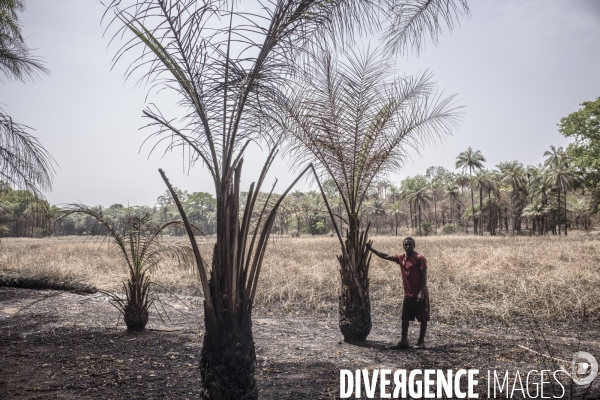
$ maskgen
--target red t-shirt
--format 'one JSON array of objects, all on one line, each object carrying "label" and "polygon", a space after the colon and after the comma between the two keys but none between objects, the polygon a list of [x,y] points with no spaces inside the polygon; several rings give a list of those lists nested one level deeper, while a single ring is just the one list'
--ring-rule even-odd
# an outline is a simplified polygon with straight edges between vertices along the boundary
[{"label": "red t-shirt", "polygon": [[[393,256],[394,260],[400,265],[403,279],[404,293],[405,296],[414,297],[418,296],[421,289],[421,276],[420,269],[427,270],[427,262],[424,256],[414,251],[413,254],[408,258],[406,254],[402,254]],[[425,295],[428,295],[428,290],[425,286]]]}]

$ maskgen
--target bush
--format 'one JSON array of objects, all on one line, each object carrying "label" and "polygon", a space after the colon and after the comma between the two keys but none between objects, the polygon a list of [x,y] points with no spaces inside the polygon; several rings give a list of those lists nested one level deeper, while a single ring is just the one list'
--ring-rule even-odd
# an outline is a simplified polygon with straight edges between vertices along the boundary
[{"label": "bush", "polygon": [[430,222],[425,222],[421,224],[421,227],[426,237],[433,229],[433,224]]},{"label": "bush", "polygon": [[456,232],[456,227],[449,223],[447,224],[445,224],[442,228],[442,232],[445,234],[452,234]]}]

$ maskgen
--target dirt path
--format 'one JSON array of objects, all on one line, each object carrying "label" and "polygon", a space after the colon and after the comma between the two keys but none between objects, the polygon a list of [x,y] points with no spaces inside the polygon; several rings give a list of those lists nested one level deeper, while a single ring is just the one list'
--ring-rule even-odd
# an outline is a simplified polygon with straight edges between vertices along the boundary
[{"label": "dirt path", "polygon": [[[61,292],[0,288],[0,398],[70,399],[103,398],[107,399],[162,398],[184,399],[198,398],[198,366],[202,335],[202,319],[198,298],[184,298],[185,303],[167,298],[169,320],[161,321],[154,312],[148,326],[151,330],[142,334],[128,335],[115,310],[103,295],[83,296]],[[541,358],[517,345],[537,349],[530,333],[516,329],[463,329],[432,323],[428,333],[428,348],[423,350],[394,351],[387,348],[399,339],[398,322],[384,318],[375,318],[372,332],[366,345],[358,346],[342,342],[335,318],[274,315],[264,310],[257,310],[252,320],[257,354],[257,377],[261,399],[301,399],[334,398],[339,395],[339,369],[414,369],[419,368],[452,369],[480,369],[482,379],[489,369],[519,371],[543,368]],[[577,348],[576,331],[544,329],[554,353],[568,360]],[[580,349],[600,356],[600,330],[595,326],[584,332]],[[417,333],[411,328],[411,339],[415,342]],[[598,382],[592,389],[598,394]]]}]

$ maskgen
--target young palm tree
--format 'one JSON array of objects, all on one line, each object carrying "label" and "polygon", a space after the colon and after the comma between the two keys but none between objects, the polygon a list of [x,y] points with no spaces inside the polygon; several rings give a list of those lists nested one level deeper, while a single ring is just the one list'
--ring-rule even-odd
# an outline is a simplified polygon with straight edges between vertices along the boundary
[{"label": "young palm tree", "polygon": [[114,221],[104,215],[101,209],[89,207],[79,204],[70,204],[61,211],[58,216],[61,219],[73,214],[82,214],[90,217],[94,220],[104,229],[126,264],[129,275],[127,282],[123,282],[125,294],[125,300],[115,294],[108,293],[116,307],[123,316],[128,331],[143,331],[148,321],[149,309],[154,302],[150,297],[150,278],[148,274],[154,269],[165,256],[177,256],[181,262],[190,262],[194,259],[189,247],[177,245],[168,245],[160,241],[162,232],[172,226],[182,226],[181,221],[171,221],[158,226],[151,224],[151,214],[133,215],[129,212],[123,220]]},{"label": "young palm tree", "polygon": [[457,113],[452,103],[453,97],[442,99],[436,96],[428,73],[414,78],[397,79],[391,76],[391,66],[374,53],[347,54],[348,62],[337,61],[330,53],[323,53],[316,60],[317,67],[311,69],[304,75],[301,87],[295,91],[295,96],[281,105],[281,114],[287,117],[280,122],[297,139],[289,149],[298,163],[314,160],[319,176],[334,181],[344,204],[349,226],[344,241],[338,231],[342,254],[338,258],[341,266],[340,329],[346,341],[364,341],[371,330],[368,270],[371,256],[366,248],[369,225],[361,232],[361,208],[373,181],[379,174],[400,168],[406,153],[406,146],[447,134],[456,123]]},{"label": "young palm tree", "polygon": [[[460,153],[456,160],[456,164],[455,165],[456,169],[462,168],[464,171],[469,170],[469,177],[471,177],[473,170],[477,171],[483,169],[483,163],[486,161],[479,150],[475,151],[469,146],[467,150]],[[471,187],[471,191],[472,209],[474,209],[474,196],[473,187]],[[473,220],[474,235],[476,231],[475,220],[475,212],[472,216]]]}]

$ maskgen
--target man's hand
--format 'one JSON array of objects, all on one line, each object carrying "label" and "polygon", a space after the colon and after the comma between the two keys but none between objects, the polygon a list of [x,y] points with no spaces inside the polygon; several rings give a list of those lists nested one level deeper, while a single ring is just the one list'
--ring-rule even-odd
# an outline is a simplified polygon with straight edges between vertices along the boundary
[{"label": "man's hand", "polygon": [[424,292],[422,291],[420,291],[417,297],[417,302],[419,302],[423,300],[425,296],[424,297]]},{"label": "man's hand", "polygon": [[367,243],[366,246],[367,249],[371,251],[373,251],[371,243]]}]

